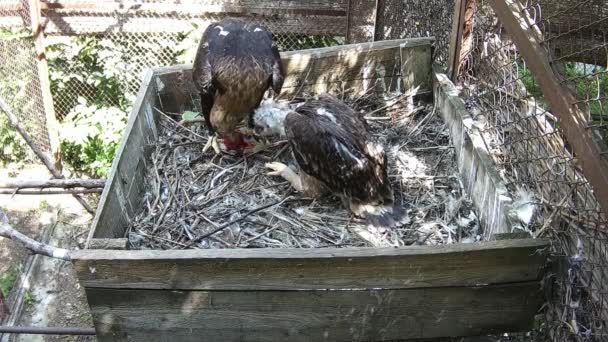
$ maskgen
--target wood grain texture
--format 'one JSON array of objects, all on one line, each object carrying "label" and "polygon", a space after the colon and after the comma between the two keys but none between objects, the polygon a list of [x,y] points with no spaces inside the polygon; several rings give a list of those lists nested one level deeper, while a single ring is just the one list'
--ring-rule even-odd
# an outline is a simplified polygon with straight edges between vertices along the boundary
[{"label": "wood grain texture", "polygon": [[404,288],[447,286],[465,286],[534,280],[539,278],[546,261],[547,240],[524,239],[441,246],[392,248],[298,249],[230,249],[163,251],[117,251],[89,250],[75,251],[71,256],[81,284],[88,288],[169,289],[190,290],[297,290],[301,289]]},{"label": "wood grain texture", "polygon": [[249,341],[253,342],[288,341],[382,341],[399,339],[478,335],[508,331],[525,331],[531,327],[534,314],[542,302],[539,281],[513,284],[479,287],[457,287],[397,290],[301,291],[209,291],[178,291],[87,289],[87,295],[94,319],[98,341],[204,341],[208,342]]},{"label": "wood grain texture", "polygon": [[435,73],[434,97],[436,105],[450,131],[450,135],[454,144],[458,169],[467,193],[470,195],[477,210],[483,231],[484,240],[490,240],[493,234],[509,233],[513,232],[513,224],[508,216],[508,211],[512,202],[511,196],[497,171],[481,135],[473,126],[473,121],[465,106],[464,101],[459,97],[458,90],[445,74]]},{"label": "wood grain texture", "polygon": [[32,31],[34,34],[34,46],[37,64],[37,74],[40,84],[39,84],[43,105],[46,122],[46,128],[49,138],[50,150],[53,160],[55,168],[61,173],[63,169],[60,146],[59,130],[59,126],[55,112],[53,99],[51,91],[50,80],[45,48],[44,28],[44,24],[41,17],[40,4],[40,0],[27,0],[29,11]]},{"label": "wood grain texture", "polygon": [[101,197],[88,239],[89,241],[93,238],[123,238],[130,217],[135,213],[136,204],[142,199],[142,189],[141,185],[143,181],[145,157],[143,151],[145,144],[155,141],[154,133],[155,125],[151,108],[157,89],[152,85],[154,72],[150,71],[145,75],[131,113],[119,147],[113,162],[111,170]]},{"label": "wood grain texture", "polygon": [[[282,91],[283,96],[290,96],[303,91],[309,91],[315,93],[346,89],[351,89],[355,92],[361,92],[371,87],[378,86],[378,91],[395,90],[408,91],[417,84],[422,84],[419,93],[431,92],[430,71],[431,60],[430,51],[433,38],[412,38],[358,44],[354,44],[281,53],[286,75]],[[191,80],[191,65],[178,65],[154,69],[158,93],[163,110],[174,113],[194,108],[193,98],[197,102],[198,95]],[[401,68],[402,59],[408,64],[408,69]],[[408,82],[402,82],[404,70]],[[410,67],[417,71],[409,72]]]},{"label": "wood grain texture", "polygon": [[124,250],[128,249],[129,243],[128,238],[121,238],[117,239],[93,239],[89,240],[88,244],[88,248],[94,250],[98,249],[113,250]]},{"label": "wood grain texture", "polygon": [[401,71],[401,77],[403,81],[403,85],[402,88],[405,93],[416,94],[432,91],[432,52],[431,45],[429,44],[416,49],[408,49],[404,48],[400,49]]}]

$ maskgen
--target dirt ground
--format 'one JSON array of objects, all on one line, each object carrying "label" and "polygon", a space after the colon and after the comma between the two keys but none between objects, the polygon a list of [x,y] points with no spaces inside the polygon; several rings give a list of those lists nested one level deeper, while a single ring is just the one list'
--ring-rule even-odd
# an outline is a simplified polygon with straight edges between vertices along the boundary
[{"label": "dirt ground", "polygon": [[[24,282],[25,292],[25,304],[20,316],[16,318],[16,325],[23,326],[58,327],[78,327],[82,328],[93,327],[85,294],[78,282],[70,263],[45,257],[39,257],[38,269],[33,272],[32,277]],[[65,248],[83,248],[92,218],[70,195],[0,195],[0,207],[8,216],[13,227],[32,238],[39,239],[46,228],[52,230],[49,243],[54,246]],[[28,252],[8,239],[0,238],[0,274],[18,271],[21,277]],[[11,337],[11,341],[95,341],[95,337],[28,335],[23,334]],[[15,177],[22,179],[45,179],[51,177],[42,166],[28,166]],[[8,171],[0,169],[0,178],[9,177]]]}]

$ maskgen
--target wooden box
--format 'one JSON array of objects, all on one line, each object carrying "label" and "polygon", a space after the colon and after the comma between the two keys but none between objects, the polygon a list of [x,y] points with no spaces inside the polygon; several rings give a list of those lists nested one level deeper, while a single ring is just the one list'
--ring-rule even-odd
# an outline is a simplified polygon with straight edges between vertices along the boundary
[{"label": "wooden box", "polygon": [[351,87],[364,92],[371,82],[378,82],[386,88],[433,95],[437,108],[450,128],[462,179],[481,217],[487,242],[428,247],[383,248],[263,249],[181,250],[168,251],[126,250],[125,231],[142,200],[147,144],[153,144],[157,136],[158,106],[171,113],[192,107],[191,65],[152,69],[145,77],[100,203],[86,249],[75,253],[73,263],[87,295],[99,341],[380,341],[481,335],[491,333],[525,331],[531,327],[533,318],[543,301],[540,285],[546,260],[547,241],[531,239],[495,239],[497,234],[512,233],[507,213],[510,200],[477,138],[468,128],[464,106],[451,82],[444,75],[433,72],[431,64],[432,38],[387,41],[282,53],[287,73],[283,92],[292,95],[302,90],[321,91]]}]

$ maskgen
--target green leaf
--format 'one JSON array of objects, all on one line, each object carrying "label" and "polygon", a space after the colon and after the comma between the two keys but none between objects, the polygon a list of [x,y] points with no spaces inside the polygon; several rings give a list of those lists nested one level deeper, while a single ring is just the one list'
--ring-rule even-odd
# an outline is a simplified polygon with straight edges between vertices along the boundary
[{"label": "green leaf", "polygon": [[182,115],[182,119],[185,120],[192,120],[198,117],[200,114],[199,112],[185,111]]}]

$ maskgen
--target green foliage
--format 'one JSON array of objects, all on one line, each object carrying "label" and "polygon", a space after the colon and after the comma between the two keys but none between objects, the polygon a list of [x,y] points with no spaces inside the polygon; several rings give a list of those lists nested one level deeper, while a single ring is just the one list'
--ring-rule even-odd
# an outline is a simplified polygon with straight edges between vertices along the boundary
[{"label": "green foliage", "polygon": [[[593,121],[606,123],[608,120],[608,69],[598,66],[592,66],[574,63],[567,63],[564,67],[564,75],[567,80],[567,84],[573,89],[577,96],[587,107]],[[543,93],[531,72],[525,66],[521,59],[516,59],[515,64],[519,71],[519,76],[528,91],[538,102],[541,107],[548,108],[547,104],[544,101]],[[608,144],[608,130],[605,129],[601,132],[606,143]],[[555,127],[559,127],[559,122],[557,122]]]},{"label": "green foliage", "polygon": [[[15,115],[22,117],[32,110],[31,104],[27,102],[28,97],[27,93],[28,85],[32,81],[33,73],[28,72],[27,68],[17,68],[11,63],[0,63],[0,95],[9,107],[13,109]],[[32,156],[29,148],[18,133],[11,127],[5,114],[0,112],[0,165],[5,166],[10,163],[21,162]],[[28,48],[31,37],[31,33],[26,30],[21,30],[0,28],[0,60],[28,60],[33,59],[33,50]],[[23,122],[26,127],[29,127],[29,123]]]},{"label": "green foliage", "polygon": [[198,47],[198,45],[203,33],[203,30],[201,26],[195,23],[191,23],[192,27],[188,30],[184,32],[179,34],[177,39],[178,43],[176,47],[176,62],[180,64],[186,64],[193,63]]},{"label": "green foliage", "polygon": [[27,290],[24,294],[24,302],[27,307],[32,306],[35,302],[36,300],[34,294],[30,291],[32,290]]},{"label": "green foliage", "polygon": [[0,275],[0,290],[4,296],[5,297],[7,297],[14,286],[16,282],[18,274],[15,270],[12,270]]},{"label": "green foliage", "polygon": [[51,207],[48,201],[44,200],[42,200],[39,205],[39,209],[43,211],[47,211]]},{"label": "green foliage", "polygon": [[182,113],[182,120],[192,120],[198,117],[200,114],[199,112],[185,111],[186,112]]},{"label": "green foliage", "polygon": [[520,80],[522,81],[530,95],[534,97],[534,98],[538,100],[542,99],[543,95],[539,85],[538,84],[529,69],[528,69],[519,57],[516,61],[516,65],[518,69],[519,73]]},{"label": "green foliage", "polygon": [[299,50],[317,48],[327,47],[337,45],[339,45],[339,43],[334,37],[330,36],[312,36],[293,34],[275,34],[274,39],[279,47],[280,51],[293,50]]},{"label": "green foliage", "polygon": [[8,120],[3,114],[0,114],[0,163],[4,166],[9,163],[16,162],[20,162],[26,159],[29,147],[27,145],[14,129],[9,125]]},{"label": "green foliage", "polygon": [[129,64],[124,61],[122,56],[128,52],[126,48],[107,39],[103,39],[93,36],[78,36],[65,43],[56,44],[48,47],[48,55],[51,91],[55,99],[61,99],[62,107],[57,111],[60,116],[64,116],[60,132],[62,155],[65,162],[77,173],[84,173],[97,177],[105,177],[108,173],[125,127],[133,96],[125,93],[126,84],[135,81],[133,73],[129,69]]},{"label": "green foliage", "polygon": [[590,112],[596,120],[608,120],[608,69],[601,67],[596,67],[592,69],[582,70],[573,63],[568,63],[565,68],[565,76],[574,87],[579,99],[585,100],[589,107]]},{"label": "green foliage", "polygon": [[120,142],[127,120],[127,111],[113,106],[103,106],[87,103],[86,99],[81,97],[78,104],[68,115],[61,126],[61,145],[63,156],[73,169],[98,177],[107,177],[116,151]]},{"label": "green foliage", "polygon": [[33,38],[32,33],[28,30],[23,29],[14,27],[2,27],[0,30],[0,41],[6,42],[14,40],[30,39]]}]

